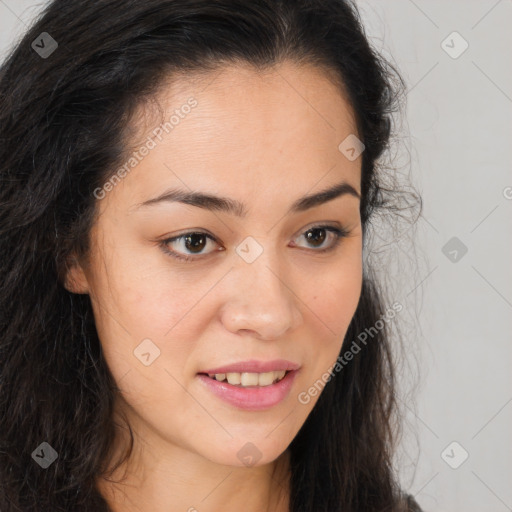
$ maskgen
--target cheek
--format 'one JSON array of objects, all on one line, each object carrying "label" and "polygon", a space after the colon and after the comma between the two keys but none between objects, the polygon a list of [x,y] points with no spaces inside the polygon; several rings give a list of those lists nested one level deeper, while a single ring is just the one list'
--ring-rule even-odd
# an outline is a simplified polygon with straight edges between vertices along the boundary
[{"label": "cheek", "polygon": [[310,347],[309,361],[311,362],[311,372],[308,376],[308,386],[328,370],[334,363],[339,354],[349,325],[356,311],[360,296],[362,283],[362,264],[357,256],[351,259],[351,264],[344,264],[320,275],[311,282],[315,282],[314,290],[309,296],[304,309],[308,314],[311,336],[315,341]]},{"label": "cheek", "polygon": [[[139,273],[113,271],[108,273],[110,286],[102,287],[104,301],[108,299],[109,311],[99,308],[96,324],[106,363],[126,402],[145,418],[156,424],[163,420],[170,425],[174,420],[170,411],[178,409],[186,412],[192,405],[187,403],[180,384],[187,382],[194,351],[199,337],[192,329],[199,329],[190,317],[195,310],[193,306],[200,299],[193,294],[186,294],[186,288],[161,272],[152,273],[144,272]],[[193,414],[199,415],[198,411],[192,410]],[[166,408],[169,412],[162,412]]]},{"label": "cheek", "polygon": [[93,291],[98,303],[95,308],[99,322],[112,327],[116,324],[131,334],[133,340],[154,336],[160,338],[164,336],[187,315],[187,311],[191,310],[193,305],[200,297],[200,287],[166,265],[165,258],[156,248],[144,249],[139,246],[120,245],[107,259],[98,259],[95,267]]},{"label": "cheek", "polygon": [[303,296],[311,298],[306,301],[306,306],[310,308],[317,317],[318,327],[322,333],[322,338],[336,338],[341,346],[341,340],[355,312],[360,296],[362,284],[362,265],[358,256],[352,257],[345,262],[317,275],[310,282],[311,288],[308,295],[306,292]]},{"label": "cheek", "polygon": [[[144,254],[135,257],[135,251],[124,250],[121,245],[114,255],[97,266],[93,288],[93,305],[96,326],[106,361],[115,378],[121,380],[130,370],[130,381],[142,390],[153,382],[167,382],[170,378],[165,368],[178,379],[188,370],[187,361],[195,346],[201,322],[197,305],[212,285],[207,278],[202,279],[200,286],[183,279],[175,272],[171,273],[159,259],[144,258]],[[123,387],[128,385],[125,378]]]}]

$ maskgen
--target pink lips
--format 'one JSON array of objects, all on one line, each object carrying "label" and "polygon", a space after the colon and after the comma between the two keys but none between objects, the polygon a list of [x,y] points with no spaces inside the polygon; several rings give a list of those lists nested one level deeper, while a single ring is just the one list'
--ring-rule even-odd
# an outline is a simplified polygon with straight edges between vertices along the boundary
[{"label": "pink lips", "polygon": [[[300,365],[289,361],[280,359],[266,362],[254,360],[246,361],[206,370],[197,375],[198,379],[214,394],[228,403],[238,408],[250,411],[259,411],[271,408],[284,400],[289,393],[299,369]],[[256,386],[244,387],[232,385],[227,382],[220,382],[208,376],[208,374],[233,373],[261,373],[286,370],[287,374],[279,381],[268,386]]]}]

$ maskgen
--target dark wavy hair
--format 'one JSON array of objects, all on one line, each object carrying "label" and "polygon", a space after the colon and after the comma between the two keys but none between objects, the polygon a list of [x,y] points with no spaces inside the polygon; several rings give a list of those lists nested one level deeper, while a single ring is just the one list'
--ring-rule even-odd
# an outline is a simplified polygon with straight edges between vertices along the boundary
[{"label": "dark wavy hair", "polygon": [[[394,116],[405,84],[397,70],[368,43],[357,7],[347,0],[55,0],[48,4],[6,57],[0,69],[0,511],[102,512],[111,510],[96,487],[97,477],[111,474],[131,453],[134,441],[113,469],[105,466],[117,431],[112,409],[118,388],[105,362],[95,326],[89,296],[70,293],[63,286],[63,277],[70,254],[86,257],[97,204],[93,191],[106,182],[128,153],[130,119],[139,106],[153,97],[175,73],[211,72],[231,64],[248,63],[261,70],[286,61],[316,65],[337,77],[355,112],[359,139],[363,141],[360,213],[365,247],[371,220],[383,210],[396,214],[399,190],[384,186],[380,157],[389,148]],[[328,382],[302,428],[290,444],[291,476],[290,510],[295,512],[374,511],[413,510],[412,500],[401,491],[392,462],[399,426],[393,346],[386,326],[378,331],[364,350]],[[364,330],[376,324],[384,309],[384,294],[371,268],[365,261],[360,301],[345,338],[342,350]],[[32,459],[33,451],[44,441],[56,450],[59,458],[44,471]],[[51,55],[40,56],[34,46],[46,31],[59,45]]]}]

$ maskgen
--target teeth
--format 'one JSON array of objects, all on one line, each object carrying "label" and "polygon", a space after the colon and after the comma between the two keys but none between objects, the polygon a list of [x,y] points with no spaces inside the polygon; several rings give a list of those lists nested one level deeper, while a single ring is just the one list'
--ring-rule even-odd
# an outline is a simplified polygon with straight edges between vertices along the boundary
[{"label": "teeth", "polygon": [[[271,385],[276,378],[276,377],[273,371],[259,374],[252,374],[246,373],[242,374],[242,385],[255,385],[264,386]],[[254,379],[257,382],[253,382]]]},{"label": "teeth", "polygon": [[241,374],[239,373],[227,373],[226,376],[228,383],[235,385],[237,385],[241,384]]},{"label": "teeth", "polygon": [[209,374],[210,378],[214,378],[218,381],[223,381],[227,379],[227,382],[232,385],[237,385],[242,387],[259,386],[267,386],[272,384],[277,381],[281,380],[286,374],[285,369],[280,371],[274,371],[262,373],[240,373],[214,374]]}]

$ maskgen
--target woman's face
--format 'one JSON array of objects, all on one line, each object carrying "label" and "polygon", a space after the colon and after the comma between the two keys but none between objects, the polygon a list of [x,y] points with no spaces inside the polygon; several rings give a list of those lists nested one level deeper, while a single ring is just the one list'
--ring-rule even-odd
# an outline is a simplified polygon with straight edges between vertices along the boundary
[{"label": "woman's face", "polygon": [[[235,466],[266,464],[283,453],[311,412],[320,394],[305,395],[335,362],[359,299],[362,282],[362,236],[359,207],[361,157],[355,158],[348,148],[356,132],[352,111],[338,89],[319,69],[286,63],[264,74],[242,66],[225,67],[221,73],[177,79],[160,96],[168,128],[160,127],[159,115],[138,116],[137,156],[97,194],[98,216],[91,233],[90,264],[76,267],[68,274],[67,289],[90,295],[105,359],[122,393],[116,407],[123,410],[148,449],[158,453],[182,450],[216,463]],[[235,383],[238,373],[265,374],[240,376],[247,387],[217,381],[201,374],[209,370],[241,364],[229,377]],[[303,198],[344,183],[355,191],[308,201]],[[286,375],[281,384],[263,386],[282,375],[268,373],[269,368],[286,370],[284,359],[299,369]],[[202,194],[227,199],[183,199],[189,194]],[[336,229],[347,230],[347,235],[336,241]]]}]

